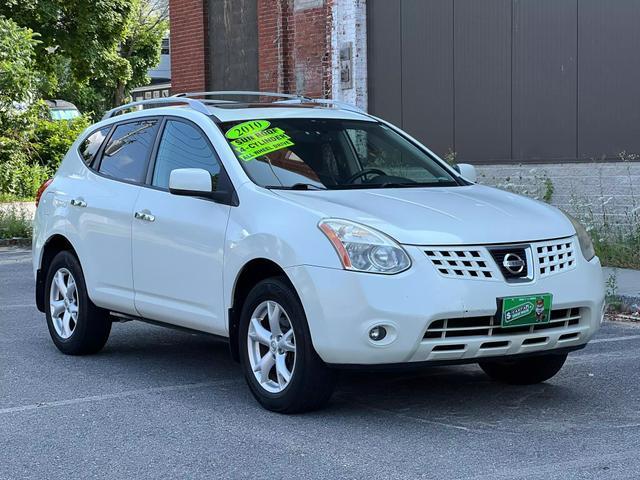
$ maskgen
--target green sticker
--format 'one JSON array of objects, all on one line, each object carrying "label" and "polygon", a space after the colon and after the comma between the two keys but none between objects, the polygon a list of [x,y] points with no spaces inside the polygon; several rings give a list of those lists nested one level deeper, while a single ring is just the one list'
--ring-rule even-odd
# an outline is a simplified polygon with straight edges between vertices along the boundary
[{"label": "green sticker", "polygon": [[238,124],[227,131],[225,135],[227,139],[236,139],[262,131],[266,129],[270,126],[270,122],[265,120],[253,120]]},{"label": "green sticker", "polygon": [[275,127],[249,134],[244,135],[230,142],[240,159],[244,161],[250,161],[260,156],[294,145],[290,138],[282,129]]}]

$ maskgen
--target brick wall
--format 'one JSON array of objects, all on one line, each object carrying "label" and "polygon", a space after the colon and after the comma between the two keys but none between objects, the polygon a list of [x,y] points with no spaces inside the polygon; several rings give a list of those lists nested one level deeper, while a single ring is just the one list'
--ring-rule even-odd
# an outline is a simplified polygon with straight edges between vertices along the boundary
[{"label": "brick wall", "polygon": [[259,85],[260,90],[303,94],[316,97],[327,97],[331,95],[331,5],[333,0],[258,0]]},{"label": "brick wall", "polygon": [[172,93],[206,90],[206,76],[208,56],[207,25],[207,19],[206,0],[170,0],[171,61]]},{"label": "brick wall", "polygon": [[479,183],[494,186],[543,200],[545,196],[554,205],[574,214],[587,223],[595,222],[600,223],[604,220],[613,225],[631,225],[640,218],[640,163],[631,161],[605,162],[554,164],[525,164],[489,165],[477,166]]}]

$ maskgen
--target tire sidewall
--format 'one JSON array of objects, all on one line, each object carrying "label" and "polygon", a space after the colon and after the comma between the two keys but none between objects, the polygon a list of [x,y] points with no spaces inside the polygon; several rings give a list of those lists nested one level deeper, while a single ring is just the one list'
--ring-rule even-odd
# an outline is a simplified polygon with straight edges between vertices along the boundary
[{"label": "tire sidewall", "polygon": [[[306,317],[301,303],[291,286],[279,278],[273,278],[258,283],[250,292],[242,308],[239,328],[240,358],[246,380],[254,396],[267,408],[274,411],[283,410],[285,406],[295,401],[303,387],[305,369],[313,353]],[[284,309],[289,317],[295,335],[296,349],[295,367],[290,382],[282,392],[274,393],[269,392],[261,386],[251,370],[247,342],[247,337],[251,315],[259,304],[267,300],[273,300],[280,304]]]}]

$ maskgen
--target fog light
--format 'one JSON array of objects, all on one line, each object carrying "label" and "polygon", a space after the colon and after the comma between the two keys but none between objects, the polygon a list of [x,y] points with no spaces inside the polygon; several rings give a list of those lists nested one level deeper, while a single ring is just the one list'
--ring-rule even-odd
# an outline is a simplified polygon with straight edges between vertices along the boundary
[{"label": "fog light", "polygon": [[385,338],[387,334],[387,330],[382,326],[374,326],[369,332],[369,338],[374,341],[379,341]]}]

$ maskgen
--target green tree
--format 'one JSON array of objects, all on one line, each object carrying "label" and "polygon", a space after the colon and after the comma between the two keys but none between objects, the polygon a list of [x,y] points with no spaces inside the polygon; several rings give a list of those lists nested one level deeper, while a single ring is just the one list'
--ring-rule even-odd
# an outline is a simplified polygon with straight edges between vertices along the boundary
[{"label": "green tree", "polygon": [[114,106],[122,104],[132,88],[148,84],[150,80],[147,71],[158,64],[160,60],[160,49],[162,40],[168,30],[168,3],[157,0],[136,0],[136,7],[125,38],[120,47],[120,55],[129,62],[131,69],[131,77],[127,80],[120,78],[114,93],[112,105]]},{"label": "green tree", "polygon": [[18,24],[39,33],[40,42],[35,48],[35,61],[43,76],[39,88],[43,96],[64,98],[75,103],[84,111],[91,111],[97,114],[122,102],[132,88],[147,83],[146,70],[158,63],[162,37],[167,29],[166,10],[154,0],[4,0],[0,5],[0,14],[11,18]]},{"label": "green tree", "polygon": [[27,28],[21,28],[13,21],[0,16],[0,107],[4,111],[12,106],[13,102],[23,102],[29,99],[35,87],[37,75],[35,68],[35,50],[38,44],[35,33]]}]

